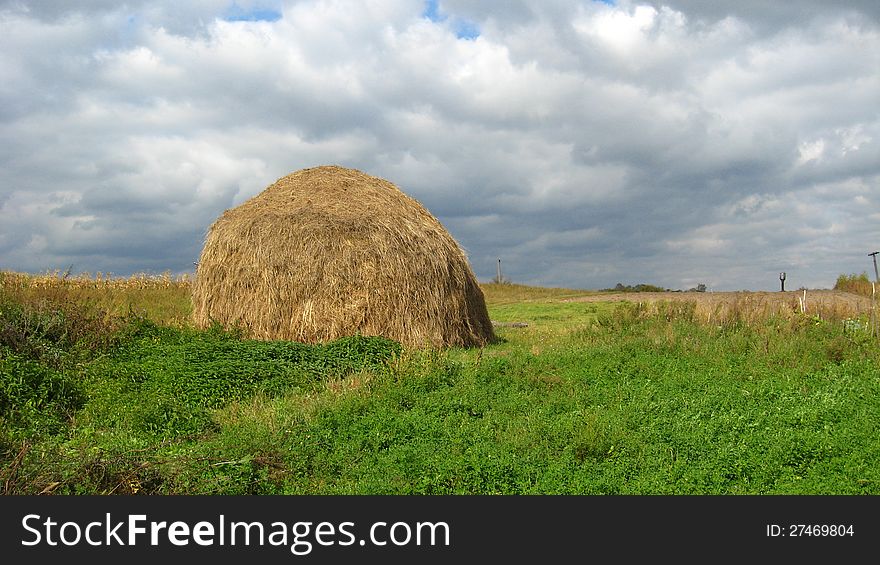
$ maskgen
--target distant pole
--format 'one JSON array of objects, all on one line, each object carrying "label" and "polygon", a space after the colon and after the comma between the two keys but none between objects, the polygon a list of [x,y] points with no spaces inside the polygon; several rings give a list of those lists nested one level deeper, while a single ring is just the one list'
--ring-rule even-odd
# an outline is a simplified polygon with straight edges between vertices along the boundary
[{"label": "distant pole", "polygon": [[878,269],[876,256],[880,252],[876,251],[871,253],[867,255],[872,256],[874,269],[875,271],[875,282],[876,282],[880,283],[880,274],[878,274]]},{"label": "distant pole", "polygon": [[501,259],[502,258],[498,258],[497,262],[497,266],[496,281],[499,285],[502,281]]},{"label": "distant pole", "polygon": [[779,275],[779,277],[781,284],[781,292],[784,292],[784,285],[786,277],[786,273],[782,271]]}]

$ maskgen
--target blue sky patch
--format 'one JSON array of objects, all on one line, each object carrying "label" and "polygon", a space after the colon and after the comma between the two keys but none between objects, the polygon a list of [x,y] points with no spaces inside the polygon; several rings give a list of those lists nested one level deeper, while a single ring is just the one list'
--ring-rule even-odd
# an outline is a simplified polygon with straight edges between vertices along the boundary
[{"label": "blue sky patch", "polygon": [[439,0],[425,0],[425,8],[422,15],[429,20],[436,23],[441,23],[449,20],[452,29],[458,38],[463,39],[475,39],[480,35],[479,28],[476,23],[459,18],[452,18],[451,21],[447,14],[441,12],[439,6]]},{"label": "blue sky patch", "polygon": [[475,23],[464,20],[455,20],[453,24],[453,28],[457,37],[464,39],[476,39],[480,34],[478,26]]},{"label": "blue sky patch", "polygon": [[440,15],[439,10],[438,0],[425,0],[425,8],[423,12],[423,16],[433,22],[440,22],[446,19],[446,17]]},{"label": "blue sky patch", "polygon": [[223,19],[230,21],[266,21],[273,22],[282,18],[282,13],[278,10],[262,6],[255,6],[248,8],[244,8],[233,2],[231,6],[227,9]]}]

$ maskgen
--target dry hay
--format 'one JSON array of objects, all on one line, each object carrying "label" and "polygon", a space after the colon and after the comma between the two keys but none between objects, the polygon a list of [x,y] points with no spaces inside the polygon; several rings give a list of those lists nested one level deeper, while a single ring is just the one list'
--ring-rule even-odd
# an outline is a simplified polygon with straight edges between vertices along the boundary
[{"label": "dry hay", "polygon": [[321,342],[355,334],[380,335],[411,346],[481,346],[495,339],[482,292],[461,248],[439,222],[421,204],[388,181],[354,170],[333,165],[301,170],[280,179],[242,205],[226,211],[209,229],[193,284],[193,315],[196,326],[206,327],[216,321],[225,327],[240,327],[253,338]]}]

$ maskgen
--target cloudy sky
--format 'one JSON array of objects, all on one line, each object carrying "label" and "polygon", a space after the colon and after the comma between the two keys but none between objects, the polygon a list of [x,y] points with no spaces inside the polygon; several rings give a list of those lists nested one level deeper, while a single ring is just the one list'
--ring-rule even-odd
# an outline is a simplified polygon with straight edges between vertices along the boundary
[{"label": "cloudy sky", "polygon": [[39,1],[0,0],[0,269],[35,272],[57,269],[118,274],[192,271],[211,221],[291,171],[323,164],[350,166],[392,181],[427,207],[463,246],[480,281],[491,280],[500,257],[505,277],[522,284],[594,289],[643,282],[681,290],[703,283],[711,290],[776,290],[779,271],[787,271],[786,288],[830,288],[839,273],[874,272],[868,252],[880,249],[880,2],[842,2],[534,0],[353,0]]}]

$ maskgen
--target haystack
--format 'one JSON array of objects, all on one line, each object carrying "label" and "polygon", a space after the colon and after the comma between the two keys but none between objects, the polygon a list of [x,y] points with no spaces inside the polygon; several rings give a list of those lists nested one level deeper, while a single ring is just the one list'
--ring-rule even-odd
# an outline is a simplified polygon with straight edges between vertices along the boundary
[{"label": "haystack", "polygon": [[193,292],[193,321],[202,328],[218,321],[223,327],[239,327],[257,339],[282,339],[315,343],[352,335],[379,335],[413,346],[481,346],[495,339],[483,295],[461,248],[441,224],[419,203],[390,182],[355,170],[332,165],[301,170],[282,178],[251,199],[221,215],[210,228],[199,260]]}]

